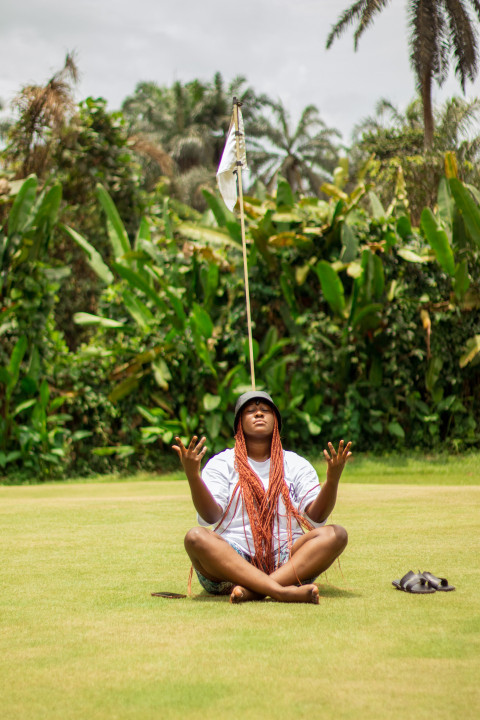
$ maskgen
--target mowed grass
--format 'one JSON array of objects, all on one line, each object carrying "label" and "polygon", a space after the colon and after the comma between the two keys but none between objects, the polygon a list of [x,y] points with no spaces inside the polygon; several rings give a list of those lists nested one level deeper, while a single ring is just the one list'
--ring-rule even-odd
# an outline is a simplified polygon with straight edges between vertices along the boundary
[{"label": "mowed grass", "polygon": [[[183,535],[196,522],[186,482],[180,480],[60,484],[0,488],[0,679],[2,720],[209,718],[400,718],[477,718],[480,714],[480,667],[479,536],[480,468],[473,468],[474,480],[465,486],[445,484],[440,465],[437,485],[422,485],[422,472],[410,469],[410,484],[380,481],[367,484],[351,482],[355,464],[346,470],[333,520],[349,529],[350,542],[340,564],[320,579],[320,606],[284,605],[269,601],[233,606],[226,599],[206,596],[194,577],[192,599],[168,600],[151,597],[151,591],[186,592],[189,563],[183,548]],[[417,597],[394,590],[391,580],[418,568],[447,576],[457,591]],[[396,471],[384,460],[381,478]]]}]

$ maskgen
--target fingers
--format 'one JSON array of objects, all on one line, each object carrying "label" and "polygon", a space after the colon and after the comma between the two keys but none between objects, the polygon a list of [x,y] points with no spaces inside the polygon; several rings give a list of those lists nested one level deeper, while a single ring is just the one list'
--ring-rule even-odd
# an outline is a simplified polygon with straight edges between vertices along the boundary
[{"label": "fingers", "polygon": [[[202,447],[205,443],[206,441],[206,437],[204,436],[197,445],[195,449],[196,449],[198,453]],[[204,452],[206,449],[207,448],[204,448]]]},{"label": "fingers", "polygon": [[[178,454],[180,458],[184,455],[191,455],[196,453],[202,458],[208,448],[204,447],[206,440],[206,436],[202,437],[200,441],[197,445],[198,436],[193,435],[186,449],[179,436],[174,438],[179,445],[173,445],[172,447]],[[200,453],[201,449],[203,451]]]},{"label": "fingers", "polygon": [[349,451],[353,443],[349,442],[345,445],[343,438],[339,443],[338,452],[335,449],[335,448],[331,442],[327,442],[329,453],[325,448],[323,452],[325,457],[327,461],[332,462],[338,461],[345,462],[353,454]]}]

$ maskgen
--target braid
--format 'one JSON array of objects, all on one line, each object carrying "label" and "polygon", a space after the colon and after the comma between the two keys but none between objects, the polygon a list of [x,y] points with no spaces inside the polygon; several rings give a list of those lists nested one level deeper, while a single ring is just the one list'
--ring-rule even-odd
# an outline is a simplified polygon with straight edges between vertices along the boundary
[{"label": "braid", "polygon": [[312,529],[311,524],[296,510],[291,501],[289,492],[284,476],[284,464],[283,451],[278,426],[277,418],[275,416],[271,448],[269,483],[266,492],[260,479],[251,467],[248,461],[245,439],[241,422],[239,422],[237,432],[235,436],[235,468],[239,474],[239,479],[226,510],[217,527],[219,526],[229,511],[235,496],[240,493],[245,508],[248,516],[254,543],[253,564],[271,575],[276,566],[273,548],[273,533],[275,520],[279,521],[279,499],[282,498],[286,513],[288,544],[290,551],[292,544],[292,516],[300,524],[308,529]]}]

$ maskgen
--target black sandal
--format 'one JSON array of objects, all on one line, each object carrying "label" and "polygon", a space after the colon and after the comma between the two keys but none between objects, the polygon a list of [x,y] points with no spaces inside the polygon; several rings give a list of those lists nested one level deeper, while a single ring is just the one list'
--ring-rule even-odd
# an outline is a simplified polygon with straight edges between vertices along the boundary
[{"label": "black sandal", "polygon": [[447,579],[438,577],[429,572],[426,571],[421,574],[426,580],[428,582],[429,586],[433,587],[437,591],[444,591],[446,592],[455,590],[455,587],[449,584]]},{"label": "black sandal", "polygon": [[435,592],[435,588],[430,586],[423,574],[415,573],[410,571],[400,579],[392,581],[392,584],[399,590],[414,594],[430,594]]}]

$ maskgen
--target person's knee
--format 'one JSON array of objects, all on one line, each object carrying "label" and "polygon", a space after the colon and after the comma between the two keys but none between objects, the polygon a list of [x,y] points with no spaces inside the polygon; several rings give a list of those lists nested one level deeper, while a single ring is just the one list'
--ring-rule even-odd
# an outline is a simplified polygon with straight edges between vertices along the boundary
[{"label": "person's knee", "polygon": [[333,525],[331,526],[333,534],[332,540],[336,550],[340,552],[344,550],[348,543],[348,534],[345,528],[339,525]]},{"label": "person's knee", "polygon": [[194,527],[188,531],[185,537],[184,542],[185,547],[187,551],[194,551],[199,549],[203,547],[208,539],[209,532],[206,528],[198,527]]}]

